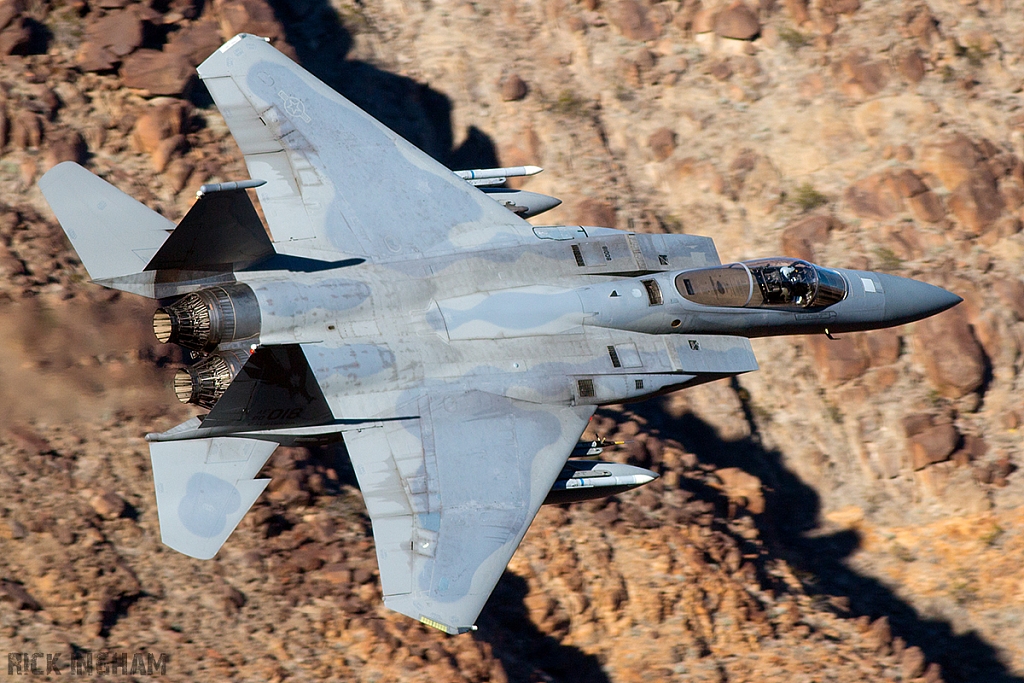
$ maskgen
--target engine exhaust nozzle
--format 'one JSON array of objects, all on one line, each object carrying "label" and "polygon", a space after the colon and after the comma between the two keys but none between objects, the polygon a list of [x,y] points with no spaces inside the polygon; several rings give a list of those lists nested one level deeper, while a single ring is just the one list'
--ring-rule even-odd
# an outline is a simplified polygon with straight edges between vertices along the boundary
[{"label": "engine exhaust nozzle", "polygon": [[241,350],[218,352],[189,367],[180,369],[174,374],[173,387],[178,400],[186,404],[191,403],[211,410],[223,395],[248,358],[248,354]]},{"label": "engine exhaust nozzle", "polygon": [[153,316],[153,328],[156,338],[162,343],[174,343],[204,353],[211,351],[221,343],[250,338],[259,334],[261,325],[260,309],[256,296],[247,284],[233,284],[200,290],[187,294],[170,305],[156,310]]}]

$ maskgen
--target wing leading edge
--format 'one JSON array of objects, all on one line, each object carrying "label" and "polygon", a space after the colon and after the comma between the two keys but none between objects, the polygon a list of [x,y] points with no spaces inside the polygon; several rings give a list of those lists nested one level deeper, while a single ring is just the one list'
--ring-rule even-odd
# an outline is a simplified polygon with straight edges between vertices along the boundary
[{"label": "wing leading edge", "polygon": [[432,395],[419,400],[419,418],[383,422],[343,434],[372,523],[386,606],[453,635],[470,630],[562,468],[594,410],[591,406],[540,406],[477,391]]},{"label": "wing leading edge", "polygon": [[397,260],[422,254],[433,255],[482,246],[519,244],[533,236],[528,224],[384,126],[256,36],[242,34],[230,40],[197,68],[243,154],[251,176],[267,182],[256,190],[279,252],[283,247],[297,253],[332,252],[378,260]]}]

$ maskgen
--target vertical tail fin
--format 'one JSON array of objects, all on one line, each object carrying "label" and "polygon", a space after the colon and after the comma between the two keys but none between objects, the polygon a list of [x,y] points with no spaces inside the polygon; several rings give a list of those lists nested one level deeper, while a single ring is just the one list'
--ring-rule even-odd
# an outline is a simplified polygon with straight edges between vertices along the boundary
[{"label": "vertical tail fin", "polygon": [[142,272],[148,263],[168,238],[168,232],[175,227],[172,222],[74,162],[64,162],[51,169],[39,181],[40,188],[92,279],[103,280]]}]

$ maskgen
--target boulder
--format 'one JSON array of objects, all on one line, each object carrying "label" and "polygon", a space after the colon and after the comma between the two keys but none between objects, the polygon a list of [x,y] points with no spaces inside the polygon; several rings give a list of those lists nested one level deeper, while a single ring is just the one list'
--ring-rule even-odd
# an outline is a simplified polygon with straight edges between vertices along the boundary
[{"label": "boulder", "polygon": [[817,367],[824,380],[831,383],[843,383],[860,376],[867,370],[870,364],[868,357],[858,342],[858,337],[848,335],[832,340],[820,335],[815,335],[809,339],[816,362]]},{"label": "boulder", "polygon": [[781,251],[784,255],[797,257],[809,261],[815,261],[815,246],[826,244],[836,221],[830,216],[811,216],[801,220],[785,229],[781,236]]},{"label": "boulder", "polygon": [[1013,313],[1018,320],[1024,320],[1024,281],[1018,278],[997,278],[993,285],[993,289],[996,294],[1005,307]]},{"label": "boulder", "polygon": [[752,40],[760,34],[760,24],[756,12],[742,2],[735,2],[728,7],[718,12],[714,18],[714,31],[719,37],[741,40]]},{"label": "boulder", "polygon": [[0,30],[5,28],[15,20],[15,18],[25,11],[25,0],[0,0]]},{"label": "boulder", "polygon": [[761,514],[765,509],[765,500],[762,488],[762,483],[759,478],[737,467],[729,467],[716,470],[715,474],[721,483],[721,489],[730,500],[744,506],[753,514]]},{"label": "boulder", "polygon": [[115,519],[121,516],[127,508],[127,503],[117,494],[111,491],[106,491],[94,495],[89,501],[89,503],[96,513],[105,519]]},{"label": "boulder", "polygon": [[981,234],[999,218],[1005,206],[997,187],[995,179],[987,168],[981,167],[973,172],[968,179],[956,186],[948,200],[949,207],[960,223],[976,234]]},{"label": "boulder", "polygon": [[809,21],[810,17],[808,5],[808,0],[784,0],[784,4],[788,13],[793,23],[797,26]]},{"label": "boulder", "polygon": [[662,32],[662,27],[655,23],[650,16],[648,8],[635,0],[620,0],[610,9],[609,18],[612,24],[621,32],[623,36],[631,40],[646,41],[658,39]]},{"label": "boulder", "polygon": [[940,197],[930,190],[913,196],[906,199],[906,204],[914,218],[919,221],[927,223],[936,223],[942,220],[945,216],[945,208]]},{"label": "boulder", "polygon": [[877,367],[894,364],[899,358],[902,350],[902,338],[896,329],[876,330],[864,336],[865,347],[871,367]]},{"label": "boulder", "polygon": [[960,306],[917,323],[913,335],[913,346],[925,369],[928,379],[939,393],[950,398],[959,398],[980,388],[984,382],[986,370],[986,358],[968,323],[965,309]]},{"label": "boulder", "polygon": [[50,142],[44,158],[43,171],[65,161],[72,161],[79,164],[84,163],[87,151],[85,142],[81,134],[76,131],[71,131]]},{"label": "boulder", "polygon": [[123,57],[129,54],[141,46],[144,38],[144,30],[143,23],[137,10],[133,8],[112,12],[88,22],[86,29],[86,42],[106,48],[117,57]]},{"label": "boulder", "polygon": [[182,95],[191,87],[195,76],[195,70],[184,54],[148,49],[140,49],[129,56],[122,65],[120,72],[124,86],[146,91],[152,95]]},{"label": "boulder", "polygon": [[907,438],[912,438],[933,427],[934,423],[933,417],[929,414],[925,413],[913,413],[903,417],[901,421],[905,434]]},{"label": "boulder", "polygon": [[286,42],[286,35],[283,25],[277,20],[273,7],[265,0],[216,0],[213,4],[214,14],[218,17],[222,36],[233,36],[239,33],[248,33],[269,38],[277,49],[291,58],[296,59],[294,48]]},{"label": "boulder", "polygon": [[501,99],[506,102],[522,100],[526,96],[528,89],[524,80],[517,74],[513,73],[506,78],[501,84],[500,88],[501,92]]},{"label": "boulder", "polygon": [[930,427],[911,437],[910,446],[913,470],[920,470],[932,464],[948,460],[959,444],[960,435],[952,424],[945,424]]},{"label": "boulder", "polygon": [[901,668],[904,680],[909,680],[917,678],[924,673],[926,663],[925,656],[920,647],[916,646],[912,646],[905,649],[901,656]]},{"label": "boulder", "polygon": [[82,71],[91,72],[101,72],[113,70],[121,61],[107,48],[94,42],[87,41],[82,43],[76,55],[76,62],[78,66]]},{"label": "boulder", "polygon": [[919,50],[913,49],[904,53],[897,58],[896,67],[902,79],[909,83],[914,84],[921,82],[925,75],[925,64],[923,59]]},{"label": "boulder", "polygon": [[868,176],[856,182],[845,190],[843,197],[849,209],[859,217],[886,220],[892,218],[902,212],[904,208],[900,187],[893,174],[886,172],[880,172]]},{"label": "boulder", "polygon": [[675,132],[668,128],[660,128],[650,135],[648,141],[648,145],[657,161],[663,161],[672,155],[676,146],[676,137]]},{"label": "boulder", "polygon": [[32,20],[21,15],[15,19],[5,28],[0,33],[0,55],[23,54],[28,51],[33,42],[34,34]]},{"label": "boulder", "polygon": [[136,121],[131,134],[131,144],[138,151],[152,155],[157,151],[164,140],[184,133],[190,112],[190,106],[185,101],[168,99],[155,101]]},{"label": "boulder", "polygon": [[32,111],[22,110],[13,115],[10,125],[10,143],[16,149],[38,148],[41,143],[44,135],[44,129],[42,117]]},{"label": "boulder", "polygon": [[197,66],[220,47],[223,42],[218,24],[210,19],[204,19],[185,26],[170,35],[164,51],[170,53],[180,54],[193,66]]},{"label": "boulder", "polygon": [[906,200],[906,204],[915,218],[923,222],[934,223],[944,218],[945,212],[941,199],[931,191],[914,171],[907,169],[894,173],[894,179],[899,195]]},{"label": "boulder", "polygon": [[866,51],[857,51],[846,56],[839,62],[834,69],[839,89],[848,96],[860,99],[879,93],[885,86],[888,80],[888,70],[884,62],[870,60]]},{"label": "boulder", "polygon": [[920,153],[920,168],[925,172],[936,176],[945,188],[952,190],[972,177],[984,164],[985,160],[981,149],[963,134],[957,133],[944,140],[924,146]]}]

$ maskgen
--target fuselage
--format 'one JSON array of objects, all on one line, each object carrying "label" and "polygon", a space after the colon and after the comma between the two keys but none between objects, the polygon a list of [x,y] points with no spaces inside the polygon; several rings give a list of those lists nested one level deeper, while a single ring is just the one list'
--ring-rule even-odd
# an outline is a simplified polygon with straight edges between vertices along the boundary
[{"label": "fuselage", "polygon": [[[772,335],[841,332],[890,326],[927,316],[960,300],[937,287],[889,275],[863,271],[817,269],[831,288],[821,307],[798,289],[765,285],[765,275],[745,265],[721,266],[711,239],[686,235],[639,235],[603,228],[572,227],[537,228],[538,240],[525,246],[486,248],[453,256],[413,258],[386,262],[359,262],[324,270],[241,270],[235,280],[251,289],[258,306],[258,336],[221,345],[221,350],[267,344],[301,344],[335,417],[381,418],[390,416],[425,388],[439,390],[472,377],[473,385],[496,394],[538,403],[603,404],[639,399],[758,368],[747,338]],[[789,266],[773,264],[770,276],[778,280]],[[703,295],[693,286],[703,286],[711,295]]]}]

